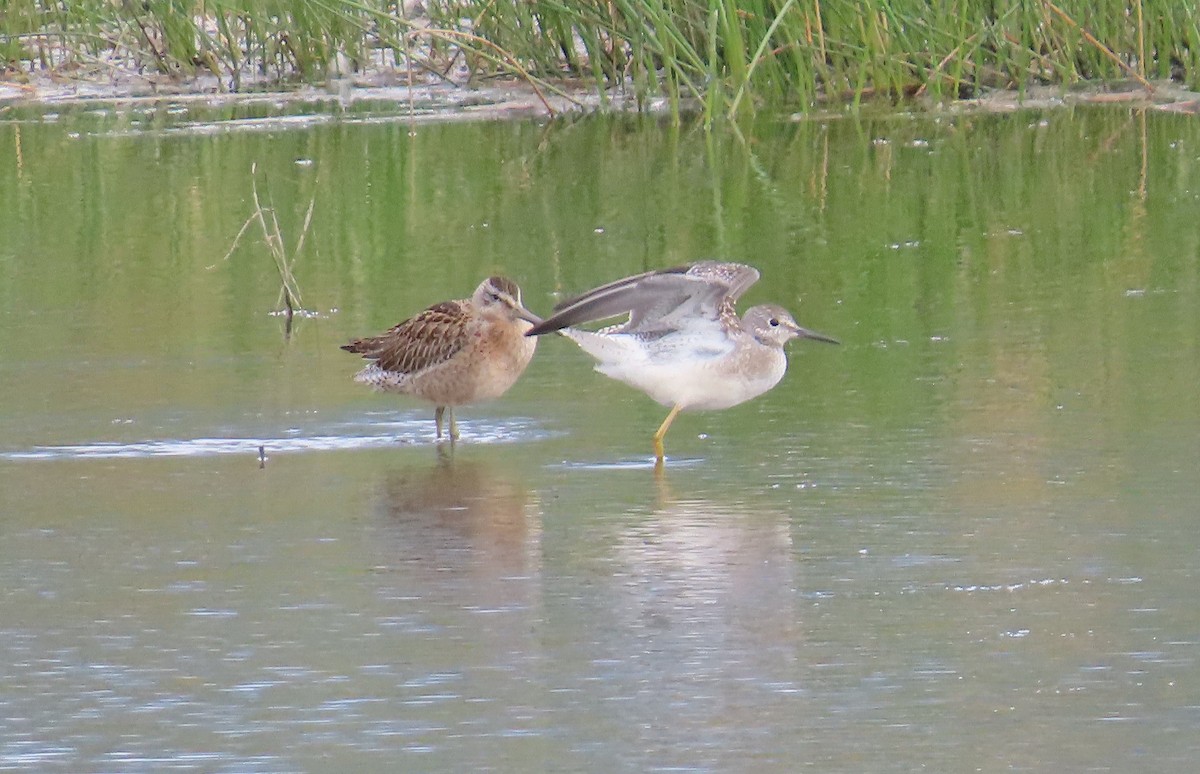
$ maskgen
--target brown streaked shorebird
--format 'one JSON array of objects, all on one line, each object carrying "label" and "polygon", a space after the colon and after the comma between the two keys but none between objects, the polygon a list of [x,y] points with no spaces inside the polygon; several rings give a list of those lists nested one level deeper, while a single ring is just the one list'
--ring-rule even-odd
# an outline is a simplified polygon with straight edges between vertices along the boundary
[{"label": "brown streaked shorebird", "polygon": [[[671,410],[653,437],[656,463],[660,468],[664,460],[663,437],[680,411],[722,409],[737,405],[772,389],[782,378],[788,365],[782,346],[797,337],[837,344],[837,340],[801,327],[784,308],[771,304],[753,306],[739,319],[734,308],[738,297],[761,276],[755,268],[740,264],[708,261],[635,275],[603,285],[555,307],[555,314],[528,331],[527,337],[559,331],[599,361],[595,370],[640,390]],[[628,313],[628,321],[592,332],[568,327]]]},{"label": "brown streaked shorebird", "polygon": [[353,378],[383,391],[411,395],[435,404],[436,437],[441,439],[443,414],[449,408],[449,435],[452,441],[460,438],[454,413],[454,407],[499,397],[515,383],[532,359],[537,341],[523,335],[542,319],[523,307],[519,286],[510,279],[496,275],[480,283],[471,298],[439,302],[377,336],[358,339],[340,347],[372,361]]}]

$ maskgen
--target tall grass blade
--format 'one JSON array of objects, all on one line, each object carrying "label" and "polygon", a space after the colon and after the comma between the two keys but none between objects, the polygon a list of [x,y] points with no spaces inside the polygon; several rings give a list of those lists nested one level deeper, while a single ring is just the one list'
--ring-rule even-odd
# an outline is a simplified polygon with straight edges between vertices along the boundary
[{"label": "tall grass blade", "polygon": [[329,76],[395,68],[450,78],[455,65],[466,63],[472,78],[503,76],[527,81],[539,94],[565,94],[564,77],[598,94],[627,90],[644,106],[654,97],[667,96],[674,116],[691,105],[712,121],[765,107],[804,108],[821,99],[849,100],[922,94],[957,97],[985,90],[1088,80],[1133,79],[1147,89],[1164,77],[1200,90],[1200,3],[1171,0],[765,0],[425,0],[423,14],[414,19],[403,0],[6,0],[0,7],[0,66],[19,72],[93,73],[120,70],[185,78],[210,73],[232,91],[276,82],[316,81]]}]

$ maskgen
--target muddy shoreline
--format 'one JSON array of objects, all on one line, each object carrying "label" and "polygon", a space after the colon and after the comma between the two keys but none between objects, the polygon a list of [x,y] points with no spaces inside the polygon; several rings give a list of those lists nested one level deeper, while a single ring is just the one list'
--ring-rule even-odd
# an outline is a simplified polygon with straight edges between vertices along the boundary
[{"label": "muddy shoreline", "polygon": [[[400,69],[331,79],[322,84],[285,87],[265,82],[235,93],[224,89],[214,76],[184,79],[122,71],[103,74],[15,73],[0,81],[0,119],[12,108],[75,106],[98,103],[149,104],[168,102],[216,107],[240,104],[274,104],[283,108],[299,103],[325,103],[346,108],[362,103],[394,103],[399,111],[408,110],[415,121],[544,117],[601,110],[664,113],[670,108],[666,98],[656,98],[640,106],[633,95],[617,89],[602,95],[580,83],[555,82],[559,95],[515,79],[494,79],[468,84],[445,82],[409,82],[409,74]],[[885,102],[896,110],[937,113],[1002,112],[1079,105],[1114,105],[1168,112],[1200,113],[1200,92],[1190,91],[1171,81],[1153,82],[1153,93],[1135,82],[1032,87],[1024,91],[994,90],[979,98],[936,101],[927,97]],[[831,99],[807,111],[792,114],[794,120],[846,116],[850,103]]]}]

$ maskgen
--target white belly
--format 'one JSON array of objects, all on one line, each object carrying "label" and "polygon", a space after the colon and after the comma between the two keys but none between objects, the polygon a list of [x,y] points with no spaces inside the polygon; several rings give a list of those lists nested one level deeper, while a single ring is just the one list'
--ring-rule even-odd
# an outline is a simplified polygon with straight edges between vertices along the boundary
[{"label": "white belly", "polygon": [[680,405],[683,409],[706,410],[724,409],[744,402],[769,390],[781,380],[786,370],[786,357],[781,349],[766,347],[751,341],[743,341],[741,347],[734,347],[732,342],[718,342],[715,347],[709,339],[700,346],[692,346],[692,341],[667,337],[648,348],[635,337],[622,334],[600,335],[568,329],[565,334],[599,361],[595,370],[642,391],[664,406]]}]

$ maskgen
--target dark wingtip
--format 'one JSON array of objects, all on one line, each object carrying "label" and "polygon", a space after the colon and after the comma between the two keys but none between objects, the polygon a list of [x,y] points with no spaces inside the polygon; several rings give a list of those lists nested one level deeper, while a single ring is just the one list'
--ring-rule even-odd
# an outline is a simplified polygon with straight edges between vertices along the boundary
[{"label": "dark wingtip", "polygon": [[529,330],[525,332],[525,336],[532,337],[554,332],[560,330],[563,326],[559,324],[552,318],[542,321],[536,324]]}]

